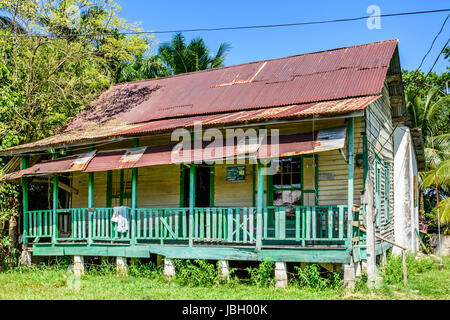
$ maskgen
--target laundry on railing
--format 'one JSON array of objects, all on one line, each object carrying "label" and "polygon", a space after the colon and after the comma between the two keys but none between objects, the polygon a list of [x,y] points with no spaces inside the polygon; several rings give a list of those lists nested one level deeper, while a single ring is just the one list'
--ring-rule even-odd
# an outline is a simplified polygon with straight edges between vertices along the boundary
[{"label": "laundry on railing", "polygon": [[130,207],[124,206],[113,207],[113,215],[111,221],[117,223],[117,232],[122,233],[123,233],[127,232],[129,228],[128,225],[128,221],[127,212],[129,208]]}]

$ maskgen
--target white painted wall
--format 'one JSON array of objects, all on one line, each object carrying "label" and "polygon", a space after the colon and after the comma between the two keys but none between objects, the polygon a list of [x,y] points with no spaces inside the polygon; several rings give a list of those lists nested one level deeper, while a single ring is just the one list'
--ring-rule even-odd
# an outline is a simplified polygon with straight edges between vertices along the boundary
[{"label": "white painted wall", "polygon": [[[417,239],[414,234],[414,230],[418,228],[418,218],[419,214],[418,209],[418,200],[414,207],[414,176],[418,175],[417,165],[410,132],[409,127],[397,127],[394,131],[394,235],[396,243],[405,247],[412,252],[417,252],[419,244]],[[399,248],[393,247],[393,254],[400,254],[401,250]]]}]

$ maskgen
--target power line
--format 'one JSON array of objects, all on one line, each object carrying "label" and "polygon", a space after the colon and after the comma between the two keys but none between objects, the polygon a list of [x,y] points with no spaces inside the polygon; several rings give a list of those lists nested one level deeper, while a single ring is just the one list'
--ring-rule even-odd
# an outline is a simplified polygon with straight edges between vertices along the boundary
[{"label": "power line", "polygon": [[426,79],[433,69],[439,59],[440,56],[448,45],[450,41],[450,39],[449,37],[446,43],[443,47],[441,51],[440,51],[433,64],[426,76],[425,79]]},{"label": "power line", "polygon": [[420,69],[425,59],[432,49],[436,40],[441,33],[447,21],[450,16],[450,14],[449,14],[444,21],[439,31],[435,37],[434,38],[429,49],[423,58],[418,68],[416,69]]},{"label": "power line", "polygon": [[[241,26],[206,28],[183,29],[175,30],[147,31],[124,32],[112,33],[114,32],[106,33],[87,33],[71,34],[63,35],[66,37],[76,37],[81,36],[85,37],[104,36],[130,35],[151,34],[183,33],[192,32],[203,32],[220,31],[233,30],[254,29],[271,28],[286,27],[321,24],[356,21],[371,18],[394,17],[399,16],[403,16],[446,12],[450,11],[450,9],[438,9],[434,10],[422,11],[396,13],[365,16],[328,20],[324,20],[304,22],[291,23],[279,24],[263,25]],[[2,34],[0,37],[29,37],[29,34]],[[31,35],[37,37],[45,37],[49,38],[52,36],[44,35]]]}]

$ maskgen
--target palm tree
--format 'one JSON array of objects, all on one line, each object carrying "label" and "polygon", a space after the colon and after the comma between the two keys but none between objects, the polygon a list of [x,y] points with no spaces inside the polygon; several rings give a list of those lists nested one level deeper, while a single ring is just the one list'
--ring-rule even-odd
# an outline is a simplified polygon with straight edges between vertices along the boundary
[{"label": "palm tree", "polygon": [[208,48],[202,38],[194,38],[188,45],[186,42],[185,37],[180,33],[175,34],[170,43],[162,44],[159,49],[159,54],[162,60],[166,65],[172,74],[177,74],[221,67],[224,65],[224,60],[230,49],[230,45],[226,43],[220,44],[219,48],[215,55],[211,56]]},{"label": "palm tree", "polygon": [[440,96],[439,89],[434,88],[430,90],[425,99],[410,93],[406,97],[406,103],[410,119],[413,127],[420,128],[424,136],[425,156],[427,168],[433,168],[449,156],[450,134],[447,133],[449,124],[448,119],[449,115],[450,95]]},{"label": "palm tree", "polygon": [[165,66],[159,56],[154,56],[145,60],[141,58],[136,61],[132,63],[123,62],[118,65],[116,72],[116,83],[126,82],[167,76],[171,74],[169,70]]},{"label": "palm tree", "polygon": [[[450,202],[448,196],[450,188],[450,175],[449,171],[450,165],[450,133],[448,133],[449,121],[449,112],[450,96],[441,96],[439,89],[433,88],[428,93],[424,100],[410,92],[406,97],[407,108],[409,113],[409,117],[412,122],[413,127],[417,127],[422,130],[424,141],[424,149],[427,171],[419,173],[420,203],[421,207],[421,211],[425,209],[424,204],[424,190],[432,191],[436,188],[436,180],[439,187],[434,192],[439,192],[441,200],[439,207],[441,224],[445,225],[450,223]],[[435,219],[437,221],[436,208],[434,208]]]},{"label": "palm tree", "polygon": [[[430,170],[425,174],[422,182],[422,186],[424,189],[429,188],[429,189],[436,188],[437,184],[440,191],[440,197],[438,197],[442,199],[439,204],[439,216],[441,225],[445,225],[450,226],[450,197],[445,197],[449,194],[450,188],[450,159],[448,156],[447,159],[441,162],[437,165],[435,169]],[[448,233],[450,231],[449,227],[445,228],[445,233]],[[437,220],[437,215],[435,211],[435,220]]]}]

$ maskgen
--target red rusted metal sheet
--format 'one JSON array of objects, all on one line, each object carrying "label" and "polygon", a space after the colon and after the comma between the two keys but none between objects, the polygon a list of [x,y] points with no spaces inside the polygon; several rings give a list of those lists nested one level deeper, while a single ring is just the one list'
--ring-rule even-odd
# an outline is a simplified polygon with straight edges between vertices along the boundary
[{"label": "red rusted metal sheet", "polygon": [[312,132],[288,135],[280,135],[278,143],[270,136],[266,137],[258,151],[257,158],[262,159],[266,158],[283,157],[306,154],[316,153],[344,148],[346,135],[346,127],[335,127]]},{"label": "red rusted metal sheet", "polygon": [[12,180],[20,178],[24,176],[49,175],[50,174],[61,173],[79,171],[83,171],[94,156],[96,152],[94,151],[81,154],[62,158],[55,160],[41,162],[36,164],[29,168],[18,171],[4,176],[2,180]]},{"label": "red rusted metal sheet", "polygon": [[233,66],[161,78],[121,84],[115,86],[103,94],[86,109],[70,122],[66,130],[71,130],[83,127],[89,123],[99,123],[108,118],[117,118],[127,124],[141,123],[161,119],[256,109],[349,98],[381,93],[389,65],[397,44],[397,40],[384,41],[349,47]]},{"label": "red rusted metal sheet", "polygon": [[95,172],[111,170],[117,170],[122,169],[133,168],[135,164],[139,161],[145,152],[148,147],[136,147],[138,148],[123,149],[119,150],[107,151],[102,151],[97,154],[91,161],[87,167],[84,171],[87,172]]},{"label": "red rusted metal sheet", "polygon": [[272,119],[292,119],[313,116],[311,115],[322,116],[329,116],[349,113],[362,110],[376,100],[380,98],[380,96],[365,97],[315,103],[289,106],[257,110],[251,110],[215,115],[210,115],[191,117],[176,119],[156,120],[131,129],[116,132],[115,135],[136,135],[164,131],[177,128],[190,128],[194,126],[194,123],[199,122],[205,127],[219,125],[253,122]]},{"label": "red rusted metal sheet", "polygon": [[[94,152],[77,156],[73,156],[57,160],[39,163],[30,168],[6,175],[2,180],[13,180],[21,177],[74,171],[97,172],[169,164],[189,163],[196,162],[229,159],[237,159],[248,156],[262,159],[266,158],[283,157],[344,148],[346,133],[346,127],[335,127],[312,132],[279,136],[277,140],[272,136],[261,138],[236,137],[219,141],[194,141],[187,144],[178,143],[169,145],[134,148],[99,152],[94,156]],[[78,160],[76,166],[72,165]],[[84,163],[80,159],[85,159]]]}]

